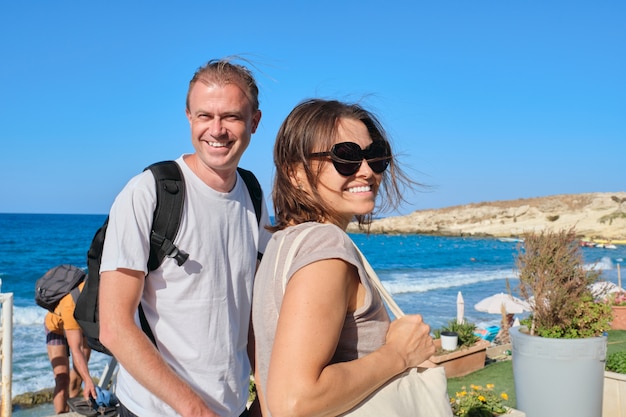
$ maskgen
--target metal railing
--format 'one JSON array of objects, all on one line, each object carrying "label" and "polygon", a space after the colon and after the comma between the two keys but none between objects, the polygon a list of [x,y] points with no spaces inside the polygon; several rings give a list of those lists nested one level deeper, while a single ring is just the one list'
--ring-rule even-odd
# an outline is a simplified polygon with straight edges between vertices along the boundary
[{"label": "metal railing", "polygon": [[1,394],[2,402],[0,408],[0,417],[11,417],[12,411],[12,363],[13,329],[13,293],[0,294],[1,311],[0,332],[0,343],[1,349],[0,353],[1,361],[1,372],[2,376],[1,383]]}]

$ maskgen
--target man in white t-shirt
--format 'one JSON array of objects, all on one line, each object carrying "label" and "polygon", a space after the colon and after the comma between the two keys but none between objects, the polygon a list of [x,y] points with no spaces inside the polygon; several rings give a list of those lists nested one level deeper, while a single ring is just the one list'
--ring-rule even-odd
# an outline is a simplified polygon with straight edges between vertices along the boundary
[{"label": "man in white t-shirt", "polygon": [[[131,179],[115,200],[110,212],[101,265],[100,302],[100,339],[121,364],[117,379],[116,394],[121,404],[120,416],[160,417],[165,416],[261,416],[256,406],[246,409],[250,371],[254,353],[250,322],[253,277],[257,266],[257,253],[263,253],[271,235],[263,226],[269,224],[267,208],[263,203],[260,225],[257,220],[251,198],[237,169],[241,156],[248,146],[261,118],[258,102],[258,88],[250,70],[227,59],[211,61],[197,71],[189,84],[186,108],[195,153],[183,155],[176,160],[182,171],[186,186],[183,214],[174,244],[189,254],[188,260],[180,267],[172,258],[166,258],[160,267],[148,274],[149,238],[156,201],[155,181],[149,169]],[[155,339],[154,345],[135,321],[140,301]]]}]

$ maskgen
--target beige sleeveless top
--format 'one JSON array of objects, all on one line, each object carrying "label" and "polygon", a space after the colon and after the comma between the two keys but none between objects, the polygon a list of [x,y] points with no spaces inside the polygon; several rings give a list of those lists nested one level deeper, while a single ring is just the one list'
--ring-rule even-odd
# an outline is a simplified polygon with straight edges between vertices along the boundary
[{"label": "beige sleeveless top", "polygon": [[[388,313],[380,296],[369,282],[364,268],[349,236],[341,229],[334,225],[309,222],[275,232],[267,247],[255,279],[253,294],[253,321],[256,343],[256,357],[261,387],[266,386],[270,358],[283,296],[283,274],[288,281],[295,272],[306,265],[325,259],[341,259],[357,267],[360,279],[366,290],[364,306],[346,315],[338,345],[331,363],[343,362],[357,359],[374,351],[384,344],[390,321]],[[284,271],[285,259],[296,238],[304,229],[315,227],[298,246],[288,270]],[[280,242],[284,238],[283,243],[279,250]]]}]

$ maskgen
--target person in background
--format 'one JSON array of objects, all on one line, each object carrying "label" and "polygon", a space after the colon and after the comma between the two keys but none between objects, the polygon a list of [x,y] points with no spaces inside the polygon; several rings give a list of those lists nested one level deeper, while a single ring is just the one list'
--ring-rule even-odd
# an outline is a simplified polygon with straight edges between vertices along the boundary
[{"label": "person in background", "polygon": [[[151,173],[146,171],[131,179],[112,204],[102,257],[99,306],[100,318],[100,340],[120,362],[116,390],[120,405],[120,416],[160,417],[165,416],[201,417],[206,416],[234,417],[248,415],[247,404],[254,345],[250,323],[253,277],[257,266],[257,256],[263,253],[271,234],[264,228],[269,222],[267,209],[263,203],[260,226],[247,188],[236,169],[260,122],[258,88],[250,70],[228,58],[210,61],[197,70],[189,84],[186,107],[194,153],[183,155],[176,160],[183,174],[186,190],[182,220],[174,244],[190,256],[181,267],[171,258],[166,258],[159,268],[148,273],[149,239],[156,199],[155,182]],[[154,345],[134,320],[140,303],[155,340]],[[260,415],[257,407],[253,406],[249,415]]]},{"label": "person in background", "polygon": [[508,313],[505,311],[503,311],[502,314],[501,326],[497,334],[494,339],[495,344],[505,344],[510,343],[510,337],[509,332],[510,328],[515,325],[515,317],[513,313]]},{"label": "person in background", "polygon": [[[91,350],[88,346],[78,323],[73,316],[75,304],[72,294],[67,294],[61,299],[54,312],[48,312],[44,319],[48,357],[52,366],[55,382],[53,397],[53,404],[56,414],[67,413],[69,409],[67,402],[68,398],[79,397],[82,384],[84,381],[83,397],[88,400],[97,396],[95,386],[90,376],[88,366]],[[81,292],[84,285],[84,281],[78,285]],[[72,367],[70,367],[70,356],[72,360]]]},{"label": "person in background", "polygon": [[[385,132],[375,116],[358,105],[329,100],[311,99],[296,106],[280,127],[274,149],[275,178],[273,192],[275,219],[274,233],[257,273],[254,286],[253,319],[257,353],[255,378],[264,416],[336,416],[353,408],[387,381],[411,367],[432,366],[428,360],[435,350],[429,327],[419,315],[408,315],[391,322],[380,295],[370,283],[356,248],[346,232],[349,223],[355,218],[362,227],[370,223],[379,193],[383,197],[381,207],[396,207],[402,199],[401,186],[413,184],[398,167]],[[286,271],[283,267],[288,253],[293,250],[294,256]],[[295,243],[299,235],[313,229],[301,242]]]}]

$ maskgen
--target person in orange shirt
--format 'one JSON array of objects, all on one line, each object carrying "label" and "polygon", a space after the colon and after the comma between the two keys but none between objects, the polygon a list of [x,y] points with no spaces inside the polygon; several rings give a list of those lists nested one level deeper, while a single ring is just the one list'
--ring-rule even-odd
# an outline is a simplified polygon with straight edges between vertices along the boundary
[{"label": "person in orange shirt", "polygon": [[[53,398],[54,409],[57,414],[65,413],[69,411],[67,399],[79,396],[82,382],[84,383],[83,397],[87,400],[97,397],[95,386],[89,374],[88,363],[91,351],[87,344],[80,327],[73,315],[75,307],[75,301],[71,294],[67,294],[59,303],[53,312],[48,312],[45,318],[46,341],[48,356],[52,366],[55,382]],[[71,369],[69,359],[71,354],[73,364]],[[84,285],[84,281],[79,286],[81,292]]]}]

